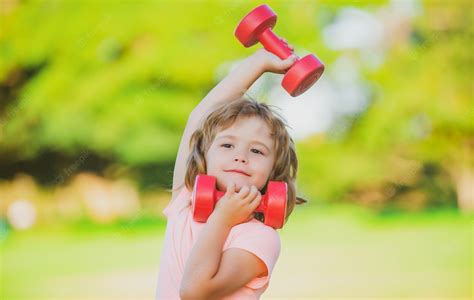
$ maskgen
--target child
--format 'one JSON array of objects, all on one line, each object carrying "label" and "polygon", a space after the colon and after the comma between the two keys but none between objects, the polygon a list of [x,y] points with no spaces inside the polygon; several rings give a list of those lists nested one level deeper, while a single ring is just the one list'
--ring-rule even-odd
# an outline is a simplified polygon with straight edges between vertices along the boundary
[{"label": "child", "polygon": [[[281,117],[268,106],[242,97],[245,92],[259,76],[265,72],[283,73],[295,62],[295,56],[282,60],[262,48],[243,61],[204,98],[191,113],[180,144],[174,170],[172,200],[163,212],[168,219],[160,267],[156,299],[254,299],[258,299],[268,286],[270,276],[280,252],[280,241],[278,232],[261,222],[263,215],[253,212],[260,202],[269,180],[287,182],[288,188],[287,219],[295,205],[306,201],[296,197],[295,184],[297,161],[294,144]],[[195,178],[199,174],[213,175],[217,180],[217,189],[225,192],[206,223],[194,222],[192,215],[191,196]]]}]

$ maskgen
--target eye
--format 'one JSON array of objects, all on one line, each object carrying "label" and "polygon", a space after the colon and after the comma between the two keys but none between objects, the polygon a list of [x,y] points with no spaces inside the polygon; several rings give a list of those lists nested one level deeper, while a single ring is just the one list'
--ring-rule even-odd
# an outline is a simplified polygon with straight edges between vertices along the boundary
[{"label": "eye", "polygon": [[255,149],[250,150],[254,153],[263,155],[263,152],[259,151],[261,150]]},{"label": "eye", "polygon": [[221,147],[229,148],[233,146],[230,144],[222,144]]}]

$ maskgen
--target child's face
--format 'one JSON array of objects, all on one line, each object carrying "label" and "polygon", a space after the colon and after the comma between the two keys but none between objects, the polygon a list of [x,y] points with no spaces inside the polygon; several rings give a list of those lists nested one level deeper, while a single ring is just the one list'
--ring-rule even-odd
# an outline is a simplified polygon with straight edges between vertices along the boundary
[{"label": "child's face", "polygon": [[[206,155],[207,175],[211,175],[217,178],[217,190],[225,191],[229,183],[234,182],[237,192],[243,185],[254,185],[260,190],[263,188],[273,168],[275,157],[274,142],[270,134],[270,129],[264,121],[257,117],[253,117],[238,118],[233,125],[226,129],[217,133]],[[239,170],[247,174],[230,171],[232,170]]]}]

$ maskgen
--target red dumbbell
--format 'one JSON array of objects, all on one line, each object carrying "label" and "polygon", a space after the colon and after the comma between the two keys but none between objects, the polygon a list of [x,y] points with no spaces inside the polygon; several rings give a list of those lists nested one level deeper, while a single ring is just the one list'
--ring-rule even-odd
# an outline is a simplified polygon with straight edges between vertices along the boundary
[{"label": "red dumbbell", "polygon": [[[235,36],[245,47],[249,47],[259,42],[263,45],[265,49],[283,59],[285,59],[294,53],[278,36],[273,33],[272,29],[275,25],[277,20],[277,16],[268,5],[261,5],[254,9],[243,18],[238,25],[235,31]],[[303,93],[313,85],[320,77],[324,70],[324,66],[315,55],[311,54],[297,60],[286,73],[282,81],[282,85],[291,96],[295,97]]]},{"label": "red dumbbell", "polygon": [[[287,198],[287,184],[284,182],[278,181],[269,181],[267,189],[267,193],[262,196],[261,202],[255,211],[257,212],[261,212],[265,215],[264,222],[265,224],[276,229],[282,228],[286,216]],[[194,220],[198,222],[206,222],[213,211],[216,203],[225,193],[216,189],[216,177],[205,175],[196,176],[192,197],[193,213]]]}]

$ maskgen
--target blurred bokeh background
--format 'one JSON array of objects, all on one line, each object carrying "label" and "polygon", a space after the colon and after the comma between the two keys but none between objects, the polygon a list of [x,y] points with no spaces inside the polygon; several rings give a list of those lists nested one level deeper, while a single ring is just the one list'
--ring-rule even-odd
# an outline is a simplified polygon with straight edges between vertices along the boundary
[{"label": "blurred bokeh background", "polygon": [[[156,1],[72,0],[42,1],[0,0],[0,299],[151,299],[154,294],[166,221],[161,212],[169,200],[174,161],[188,114],[207,92],[241,60],[260,47],[245,49],[232,34],[241,18],[261,1]],[[280,86],[281,75],[265,74],[248,91],[252,97],[279,107],[291,126],[301,164],[298,179],[299,194],[310,200],[308,204],[297,207],[281,233],[282,252],[264,299],[385,298],[472,298],[473,277],[473,188],[474,184],[473,135],[473,1],[455,1],[441,0],[342,1],[267,1],[279,18],[274,32],[288,39],[299,55],[314,53],[326,64],[326,71],[317,84],[300,97],[290,98]]]}]

